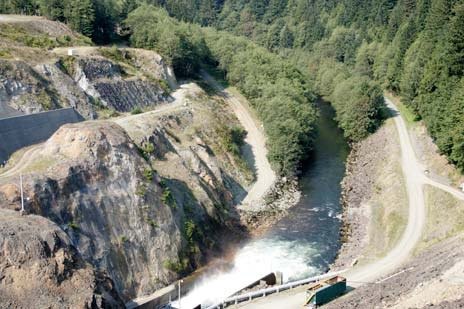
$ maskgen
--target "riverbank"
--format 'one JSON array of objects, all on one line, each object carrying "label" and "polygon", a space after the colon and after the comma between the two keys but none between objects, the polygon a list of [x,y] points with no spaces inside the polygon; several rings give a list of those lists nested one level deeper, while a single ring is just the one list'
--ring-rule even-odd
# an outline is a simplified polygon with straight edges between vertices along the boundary
[{"label": "riverbank", "polygon": [[240,217],[241,223],[248,228],[250,234],[256,236],[262,234],[278,221],[288,214],[288,210],[296,205],[300,200],[302,193],[298,184],[298,179],[289,179],[285,178],[278,178],[270,189],[266,193],[260,201],[256,201],[251,205],[241,205],[238,209]]},{"label": "riverbank", "polygon": [[387,120],[379,130],[364,140],[352,146],[352,150],[347,160],[346,167],[346,174],[342,182],[342,196],[341,201],[343,209],[341,235],[342,244],[336,260],[331,266],[332,271],[348,268],[354,264],[365,264],[386,254],[400,238],[406,225],[408,213],[408,202],[401,167],[401,151],[395,126],[392,120]]}]

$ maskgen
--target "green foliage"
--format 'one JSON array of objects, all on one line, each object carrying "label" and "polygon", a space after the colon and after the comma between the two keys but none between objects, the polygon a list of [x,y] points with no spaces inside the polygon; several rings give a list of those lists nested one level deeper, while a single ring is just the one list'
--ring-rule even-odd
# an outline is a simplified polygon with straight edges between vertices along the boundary
[{"label": "green foliage", "polygon": [[8,59],[12,58],[12,56],[9,50],[5,49],[0,49],[0,58],[4,58]]},{"label": "green foliage", "polygon": [[152,169],[148,168],[143,171],[144,178],[145,178],[147,182],[151,182],[153,179],[154,175],[154,171]]},{"label": "green foliage", "polygon": [[120,235],[118,238],[118,242],[121,246],[122,245],[128,242],[129,241],[128,237],[124,235]]},{"label": "green foliage", "polygon": [[[462,95],[459,91],[464,73],[464,3],[459,0],[420,0],[390,1],[378,0],[360,1],[356,0],[336,1],[277,0],[261,1],[227,0],[216,7],[216,15],[201,23],[247,37],[262,45],[291,59],[314,84],[317,92],[332,101],[337,113],[337,119],[350,140],[359,140],[375,129],[381,120],[382,108],[380,86],[399,94],[407,106],[414,111],[416,119],[423,119],[440,150],[447,155],[451,161],[461,168],[464,164],[463,140],[460,119],[464,118],[464,110],[460,104]],[[206,40],[213,57],[227,75],[228,81],[237,86],[250,99],[260,115],[268,121],[263,121],[270,141],[270,157],[273,162],[279,162],[279,169],[285,170],[288,162],[301,155],[303,148],[294,148],[295,144],[301,145],[300,134],[291,134],[295,132],[307,132],[294,115],[281,110],[272,96],[268,96],[262,91],[269,75],[274,82],[279,80],[265,65],[271,62],[263,55],[256,56],[257,49],[244,41],[210,30]],[[168,0],[161,3],[171,15],[183,20],[198,21],[198,9],[188,13],[173,9]],[[274,121],[274,115],[263,113],[269,107],[284,114]],[[194,1],[197,8],[207,1]],[[256,103],[262,98],[261,104]]]},{"label": "green foliage", "polygon": [[68,227],[74,230],[79,230],[80,228],[77,222],[73,221],[72,221],[68,223]]},{"label": "green foliage", "polygon": [[46,49],[55,48],[61,45],[54,39],[48,36],[41,34],[30,34],[27,30],[20,26],[16,25],[4,24],[0,24],[0,37],[2,37],[29,47],[45,48]]},{"label": "green foliage", "polygon": [[163,192],[161,196],[161,201],[166,205],[174,209],[178,208],[175,200],[169,187],[164,187],[163,190]]},{"label": "green foliage", "polygon": [[155,149],[155,147],[153,143],[149,142],[144,142],[138,149],[140,155],[148,162],[150,158],[150,156],[154,153]]},{"label": "green foliage", "polygon": [[312,145],[316,112],[312,102],[314,98],[304,77],[292,64],[280,57],[270,53],[245,39],[208,29],[204,31],[206,43],[210,50],[212,56],[219,64],[219,68],[226,73],[227,82],[234,85],[248,98],[263,122],[268,139],[269,157],[271,163],[278,173],[285,175],[294,175],[298,170],[300,161],[309,154]]},{"label": "green foliage", "polygon": [[180,77],[187,77],[192,76],[199,66],[204,57],[204,43],[198,33],[192,30],[190,25],[179,23],[169,17],[166,11],[158,10],[151,6],[142,6],[130,14],[124,23],[131,29],[132,34],[130,39],[133,46],[147,48],[154,48],[164,56],[172,65],[176,74]]},{"label": "green foliage", "polygon": [[145,195],[147,191],[147,185],[143,183],[137,186],[135,194],[138,196],[142,197],[145,196]]},{"label": "green foliage", "polygon": [[[59,63],[64,72],[68,75],[72,77],[74,77],[75,71],[75,57],[69,56],[64,56],[66,57],[62,57],[59,59]],[[96,102],[95,106],[96,105],[100,107],[101,107],[101,103],[100,105],[98,104],[102,102]]]},{"label": "green foliage", "polygon": [[[156,49],[171,63],[179,77],[192,77],[202,62],[220,66],[230,84],[238,87],[251,102],[263,122],[269,141],[269,157],[274,167],[282,174],[293,174],[298,168],[298,163],[310,148],[313,134],[313,124],[316,114],[311,103],[313,90],[332,100],[341,126],[350,139],[358,140],[374,130],[381,119],[380,87],[395,91],[427,126],[430,133],[440,149],[456,165],[463,166],[462,133],[457,126],[464,117],[464,110],[459,108],[461,94],[457,92],[464,74],[464,3],[460,0],[406,0],[402,1],[378,0],[311,1],[303,0],[223,0],[167,0],[163,1],[137,0],[6,0],[0,2],[0,13],[36,14],[40,13],[52,19],[66,22],[75,29],[99,42],[110,40],[116,36],[113,30],[117,28],[129,33],[132,46]],[[66,38],[54,39],[38,36],[29,36],[0,28],[0,35],[33,47],[50,48],[67,44]],[[232,34],[244,36],[272,51],[287,57],[289,61]],[[184,22],[191,22],[228,31],[229,35],[212,29],[203,29]],[[115,27],[126,17],[125,25]],[[353,125],[351,121],[360,121],[359,126]],[[295,69],[295,64],[304,74]]]},{"label": "green foliage", "polygon": [[353,141],[358,141],[367,136],[367,134],[374,132],[380,124],[381,120],[381,111],[384,104],[383,94],[379,86],[365,77],[355,75],[345,80],[335,87],[333,94],[329,97],[337,113],[336,118],[340,126],[344,131],[344,136]]},{"label": "green foliage", "polygon": [[[120,10],[119,1],[111,0],[2,0],[0,3],[0,13],[10,13],[34,15],[40,14],[52,20],[64,22],[70,25],[72,29],[77,31],[99,43],[103,43],[107,42],[114,37],[114,31],[119,20]],[[63,39],[66,43],[66,38]],[[45,42],[40,43],[45,45]]]},{"label": "green foliage", "polygon": [[143,113],[142,109],[140,107],[136,107],[132,109],[131,112],[132,115],[135,115]]},{"label": "green foliage", "polygon": [[184,273],[188,268],[188,259],[186,258],[183,259],[175,260],[168,259],[163,262],[163,267],[164,267],[169,270],[176,273]]},{"label": "green foliage", "polygon": [[157,228],[158,226],[155,221],[156,220],[154,220],[150,218],[146,218],[147,223],[153,228]]},{"label": "green foliage", "polygon": [[[184,76],[192,75],[198,68],[201,62],[217,64],[219,69],[226,74],[227,82],[238,87],[251,102],[263,121],[271,149],[269,157],[273,165],[279,173],[291,175],[297,172],[301,159],[308,155],[313,138],[314,124],[316,117],[315,107],[310,103],[314,98],[304,76],[287,61],[244,39],[209,29],[201,29],[196,26],[178,22],[168,16],[166,12],[150,6],[143,6],[131,13],[125,23],[131,30],[132,34],[130,38],[132,44],[138,47],[153,48],[160,52],[171,61],[177,74]],[[228,151],[239,153],[238,138],[241,132],[236,131],[225,134]],[[292,34],[279,32],[279,39],[283,37],[289,40]],[[290,32],[289,28],[282,32]]]},{"label": "green foliage", "polygon": [[244,139],[248,133],[241,127],[236,126],[232,127],[223,126],[217,129],[218,133],[221,138],[221,142],[226,150],[236,156],[240,156],[241,152],[240,148],[244,143]]}]

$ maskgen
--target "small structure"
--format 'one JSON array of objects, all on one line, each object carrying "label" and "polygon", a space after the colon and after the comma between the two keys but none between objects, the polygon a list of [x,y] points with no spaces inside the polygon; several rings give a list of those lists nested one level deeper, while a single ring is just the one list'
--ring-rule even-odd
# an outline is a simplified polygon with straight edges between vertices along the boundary
[{"label": "small structure", "polygon": [[464,193],[464,183],[462,183],[459,187]]},{"label": "small structure", "polygon": [[315,308],[328,302],[329,302],[346,292],[346,278],[339,276],[335,276],[314,283],[310,285],[306,292],[306,297],[305,306],[309,306]]},{"label": "small structure", "polygon": [[69,50],[68,48],[68,56],[76,56],[77,54],[77,50],[75,49],[70,48]]}]

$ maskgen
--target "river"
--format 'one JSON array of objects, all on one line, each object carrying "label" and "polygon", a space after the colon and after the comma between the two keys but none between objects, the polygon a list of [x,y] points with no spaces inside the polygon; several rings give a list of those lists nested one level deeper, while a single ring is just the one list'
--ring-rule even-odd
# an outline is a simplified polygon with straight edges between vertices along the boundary
[{"label": "river", "polygon": [[193,290],[182,299],[182,308],[189,308],[199,303],[208,304],[229,296],[246,283],[251,283],[259,277],[273,271],[281,271],[285,282],[300,279],[325,272],[334,260],[340,247],[340,232],[342,210],[340,203],[341,190],[340,183],[344,175],[346,159],[349,149],[341,131],[334,120],[334,112],[331,106],[327,103],[319,101],[320,116],[317,123],[318,133],[308,166],[300,179],[300,188],[303,194],[299,203],[289,210],[289,214],[278,222],[263,236],[253,239],[238,250],[233,260],[233,265],[229,269],[210,273],[198,282]]}]

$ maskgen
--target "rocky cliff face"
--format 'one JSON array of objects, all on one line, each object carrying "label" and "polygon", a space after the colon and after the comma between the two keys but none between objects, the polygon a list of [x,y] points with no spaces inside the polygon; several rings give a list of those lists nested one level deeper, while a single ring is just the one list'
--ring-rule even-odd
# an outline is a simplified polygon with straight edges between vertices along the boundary
[{"label": "rocky cliff face", "polygon": [[[198,267],[211,249],[216,248],[222,231],[237,230],[237,221],[233,211],[232,191],[240,187],[237,175],[223,165],[229,161],[221,156],[216,156],[198,133],[192,132],[188,140],[175,135],[193,126],[197,114],[181,101],[176,103],[179,110],[164,116],[155,112],[143,114],[136,121],[136,127],[146,133],[138,137],[130,120],[122,123],[137,143],[136,144],[118,124],[104,121],[88,122],[63,126],[42,146],[38,146],[26,163],[24,181],[26,196],[29,200],[25,206],[30,213],[48,218],[57,224],[67,235],[82,257],[98,269],[106,272],[114,281],[115,287],[125,300],[146,294],[173,281],[179,275]],[[15,176],[0,179],[0,206],[18,210],[19,193],[14,184]],[[212,125],[206,121],[205,126]]]},{"label": "rocky cliff face", "polygon": [[55,224],[43,217],[31,215],[26,217],[20,216],[18,212],[7,210],[0,210],[0,245],[2,249],[0,257],[0,307],[5,308],[104,308],[108,307],[123,308],[123,304],[113,287],[112,281],[105,275],[94,270],[93,266],[85,262],[77,251],[72,245],[68,236]]},{"label": "rocky cliff face", "polygon": [[[21,46],[15,49],[15,59],[10,58],[0,61],[0,114],[6,104],[27,113],[72,106],[88,119],[93,119],[98,109],[111,109],[126,112],[138,107],[154,106],[160,103],[168,103],[151,112],[132,116],[122,115],[114,121],[91,121],[63,126],[43,144],[32,146],[13,155],[5,169],[0,168],[0,243],[4,249],[0,254],[0,307],[43,307],[47,304],[58,307],[118,307],[124,301],[151,293],[202,265],[208,256],[222,246],[223,234],[238,238],[244,236],[234,206],[246,194],[247,170],[238,158],[228,152],[231,128],[239,123],[221,101],[210,98],[197,86],[182,88],[169,96],[169,92],[178,86],[172,70],[157,53],[136,49],[115,49],[88,47],[75,48],[75,56],[67,56],[68,48],[48,50]],[[23,177],[27,216],[19,216],[20,194],[17,183],[20,173]],[[35,292],[23,300],[22,290]]]},{"label": "rocky cliff face", "polygon": [[136,107],[144,107],[167,101],[167,97],[164,91],[159,84],[135,77],[127,78],[123,78],[124,72],[120,66],[106,59],[98,58],[87,58],[85,59],[79,59],[75,65],[75,71],[74,78],[83,91],[94,98],[99,99],[104,106],[122,112],[126,112],[130,111]]},{"label": "rocky cliff face", "polygon": [[6,59],[0,59],[0,102],[2,108],[9,107],[27,114],[65,107],[74,107],[83,117],[94,120],[97,116],[96,109],[107,108],[122,112],[128,112],[136,108],[143,108],[170,101],[169,91],[177,86],[175,78],[170,67],[166,65],[161,57],[153,52],[133,49],[113,50],[101,48],[85,47],[85,52],[72,57],[63,56],[67,49],[58,49],[56,53],[39,51],[48,54],[47,60],[29,61]]},{"label": "rocky cliff face", "polygon": [[39,112],[48,109],[55,109],[61,107],[58,96],[54,88],[48,81],[44,79],[30,66],[24,62],[20,61],[12,61],[0,60],[0,100],[3,104],[7,104],[17,110],[27,113]]},{"label": "rocky cliff face", "polygon": [[174,208],[161,200],[163,189],[160,184],[161,180],[139,154],[136,146],[132,144],[123,130],[115,124],[103,122],[64,126],[46,143],[42,151],[36,155],[36,162],[57,159],[56,164],[36,172],[36,176],[28,178],[25,184],[27,195],[30,200],[27,206],[29,212],[49,218],[59,225],[68,235],[83,257],[99,268],[106,270],[115,281],[117,289],[129,298],[173,280],[175,274],[163,266],[164,261],[179,262],[178,254],[182,248],[182,224]]}]

